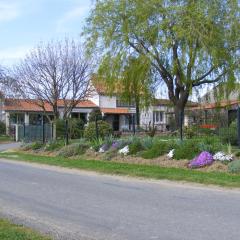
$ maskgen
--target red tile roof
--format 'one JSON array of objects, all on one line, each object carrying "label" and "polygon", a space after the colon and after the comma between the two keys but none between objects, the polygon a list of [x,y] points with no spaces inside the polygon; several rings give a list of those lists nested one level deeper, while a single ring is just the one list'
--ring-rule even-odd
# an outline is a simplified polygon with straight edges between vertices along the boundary
[{"label": "red tile roof", "polygon": [[218,102],[214,103],[210,103],[202,104],[198,106],[194,107],[193,107],[189,110],[205,110],[219,108],[223,108],[234,105],[238,105],[240,102],[240,100],[225,100]]},{"label": "red tile roof", "polygon": [[[41,103],[37,100],[32,100],[34,99],[29,100],[23,99],[5,99],[5,101],[3,109],[6,111],[23,111],[38,112],[42,112],[43,110],[39,105],[38,103]],[[78,108],[89,108],[98,107],[92,101],[88,100],[82,100],[75,106]],[[52,108],[50,104],[46,102],[45,101],[44,106],[47,112],[52,112]],[[64,102],[63,100],[59,100],[58,102],[58,106],[60,107],[64,107]]]},{"label": "red tile roof", "polygon": [[99,110],[105,114],[128,114],[133,113],[127,108],[102,108]]}]

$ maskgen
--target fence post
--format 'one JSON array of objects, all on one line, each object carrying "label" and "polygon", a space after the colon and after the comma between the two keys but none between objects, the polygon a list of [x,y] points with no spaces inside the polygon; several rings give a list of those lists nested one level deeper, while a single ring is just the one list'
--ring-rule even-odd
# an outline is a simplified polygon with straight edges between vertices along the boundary
[{"label": "fence post", "polygon": [[26,131],[26,127],[24,122],[23,125],[23,137],[25,141]]},{"label": "fence post", "polygon": [[99,139],[99,135],[98,126],[98,122],[97,113],[95,116],[95,126],[96,134],[96,138]]},{"label": "fence post", "polygon": [[68,145],[69,143],[68,129],[68,119],[66,119],[65,124],[65,145]]},{"label": "fence post", "polygon": [[19,128],[17,123],[15,126],[15,139],[17,143],[19,140]]},{"label": "fence post", "polygon": [[238,134],[237,132],[238,136],[238,145],[240,148],[240,106],[238,106],[237,113],[237,128]]},{"label": "fence post", "polygon": [[42,122],[42,139],[43,145],[45,142],[45,125],[43,120]]},{"label": "fence post", "polygon": [[132,118],[133,126],[133,134],[135,135],[136,130],[135,127],[135,116],[136,115],[132,114]]}]

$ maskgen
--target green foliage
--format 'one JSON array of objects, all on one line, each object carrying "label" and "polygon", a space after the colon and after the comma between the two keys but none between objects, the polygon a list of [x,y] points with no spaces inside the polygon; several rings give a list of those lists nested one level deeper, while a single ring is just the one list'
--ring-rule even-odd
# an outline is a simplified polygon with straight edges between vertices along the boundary
[{"label": "green foliage", "polygon": [[[234,70],[238,69],[239,63],[238,48],[239,50],[239,6],[238,1],[226,1],[218,0],[214,1],[204,0],[193,1],[183,0],[184,1],[142,0],[122,1],[103,0],[95,2],[95,6],[92,10],[87,22],[84,33],[86,36],[89,52],[95,55],[98,50],[102,59],[99,74],[105,77],[107,84],[114,85],[114,81],[119,78],[130,79],[130,83],[135,81],[127,76],[132,74],[136,75],[137,69],[144,69],[144,72],[150,73],[152,79],[162,79],[166,85],[170,94],[173,96],[174,102],[180,105],[185,102],[184,95],[188,96],[192,92],[192,88],[198,87],[203,84],[227,80],[230,86],[235,80]],[[137,57],[142,60],[128,62],[135,57]],[[180,91],[184,92],[180,100],[178,95]],[[126,75],[126,66],[130,65],[128,70]],[[174,82],[173,79],[180,79]]]},{"label": "green foliage", "polygon": [[[98,120],[98,137],[101,138],[103,138],[112,135],[112,127],[105,121],[100,120],[99,122]],[[92,140],[97,138],[96,131],[96,126],[95,122],[89,122],[89,123],[86,127],[84,131],[84,137],[89,140]]]},{"label": "green foliage", "polygon": [[240,160],[236,160],[228,164],[228,168],[229,172],[234,173],[240,173]]},{"label": "green foliage", "polygon": [[52,151],[57,150],[64,146],[64,141],[62,140],[57,140],[49,142],[45,145],[44,150],[47,151]]},{"label": "green foliage", "polygon": [[73,118],[69,120],[69,134],[71,139],[78,139],[82,137],[83,137],[84,130],[84,126],[85,124],[83,120],[81,119],[79,119]]},{"label": "green foliage", "polygon": [[65,136],[65,120],[61,119],[57,119],[55,122],[56,126],[56,135],[58,139],[63,139]]},{"label": "green foliage", "polygon": [[174,159],[180,160],[181,159],[189,159],[189,160],[193,159],[196,155],[200,153],[200,148],[199,150],[198,142],[196,140],[192,140],[186,140],[182,142],[179,142],[174,152]]},{"label": "green foliage", "polygon": [[94,109],[94,110],[90,112],[88,119],[89,122],[95,122],[97,118],[97,120],[102,120],[102,114],[99,108],[98,109]]},{"label": "green foliage", "polygon": [[135,138],[133,142],[130,144],[129,145],[129,154],[134,155],[132,154],[136,154],[144,149],[139,138]]},{"label": "green foliage", "polygon": [[6,124],[4,122],[0,121],[0,135],[5,135],[6,133]]},{"label": "green foliage", "polygon": [[62,157],[66,157],[66,158],[78,155],[80,155],[84,154],[89,147],[89,145],[85,142],[81,142],[77,143],[74,143],[64,147],[60,149],[57,155]]},{"label": "green foliage", "polygon": [[22,146],[22,148],[24,151],[33,150],[38,150],[42,148],[44,147],[42,146],[44,146],[42,142],[35,142],[31,143],[27,143]]},{"label": "green foliage", "polygon": [[[73,139],[77,139],[83,137],[84,127],[84,122],[82,119],[70,118],[72,119],[68,119],[68,130],[69,138]],[[65,137],[66,131],[66,120],[62,119],[58,119],[57,121],[56,119],[56,131],[57,137],[58,139],[62,139]]]},{"label": "green foliage", "polygon": [[175,147],[174,158],[178,160],[181,159],[187,159],[191,160],[192,159],[201,152],[203,151],[207,151],[213,154],[223,149],[223,146],[219,139],[216,137],[209,137],[211,136],[203,138],[195,139],[189,139],[185,140],[182,142],[178,142],[178,143]]},{"label": "green foliage", "polygon": [[153,145],[154,140],[153,139],[152,137],[144,137],[141,142],[142,142],[142,147],[143,145],[144,150],[150,149]]},{"label": "green foliage", "polygon": [[233,122],[232,122],[230,126],[226,128],[220,128],[219,131],[219,136],[221,140],[224,144],[228,144],[229,143],[233,145],[237,145],[238,144],[237,131],[237,122],[235,121]]},{"label": "green foliage", "polygon": [[183,132],[185,136],[187,139],[192,139],[195,135],[196,137],[196,128],[192,127],[187,127],[183,129]]},{"label": "green foliage", "polygon": [[92,148],[96,151],[98,151],[103,144],[104,142],[105,141],[101,138],[96,139],[98,138],[96,138],[94,139],[92,139],[91,144]]},{"label": "green foliage", "polygon": [[163,155],[166,154],[169,148],[167,142],[163,141],[157,141],[155,142],[154,142],[151,148],[143,152],[141,156],[146,159],[150,159],[158,157]]},{"label": "green foliage", "polygon": [[28,228],[21,225],[16,225],[9,222],[10,221],[0,219],[0,239],[3,240],[50,240],[50,237],[43,236],[36,232]]}]

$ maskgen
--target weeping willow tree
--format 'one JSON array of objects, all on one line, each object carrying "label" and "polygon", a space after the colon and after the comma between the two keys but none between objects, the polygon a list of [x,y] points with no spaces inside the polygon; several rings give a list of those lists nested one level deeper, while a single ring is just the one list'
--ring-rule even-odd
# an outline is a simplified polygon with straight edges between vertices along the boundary
[{"label": "weeping willow tree", "polygon": [[239,38],[240,24],[239,4],[237,0],[179,0],[150,0],[146,1],[140,0],[97,0],[87,21],[84,33],[87,37],[88,49],[96,54],[97,51],[101,60],[101,66],[105,66],[105,70],[100,72],[106,77],[109,85],[114,85],[114,80],[123,73],[128,61],[129,57],[140,57],[145,60],[132,65],[137,76],[138,69],[147,68],[146,72],[151,72],[157,73],[157,80],[160,86],[164,83],[170,100],[174,105],[176,123],[179,127],[179,117],[181,112],[183,112],[188,99],[192,95],[193,90],[208,85],[226,81],[231,85],[235,80],[235,70],[239,65]]},{"label": "weeping willow tree", "polygon": [[99,75],[101,76],[108,75],[104,78],[106,89],[110,95],[114,93],[120,97],[120,100],[131,105],[135,105],[136,109],[136,125],[140,128],[140,109],[145,108],[149,106],[153,97],[154,87],[153,78],[151,73],[149,64],[148,60],[144,56],[140,56],[136,57],[131,56],[127,59],[123,68],[118,69],[118,75],[116,76],[112,74],[107,74],[106,70],[104,70],[108,68],[109,59],[104,59],[99,69]]}]

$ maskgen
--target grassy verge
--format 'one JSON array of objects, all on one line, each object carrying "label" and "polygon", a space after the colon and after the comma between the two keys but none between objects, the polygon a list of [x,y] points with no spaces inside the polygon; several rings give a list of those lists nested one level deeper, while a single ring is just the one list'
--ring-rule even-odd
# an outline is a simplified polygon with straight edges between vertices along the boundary
[{"label": "grassy verge", "polygon": [[12,138],[8,136],[3,135],[1,136],[0,137],[0,143],[8,142],[12,141]]},{"label": "grassy verge", "polygon": [[5,153],[0,153],[0,157],[5,158],[23,161],[40,163],[45,164],[71,168],[81,169],[95,171],[103,173],[111,174],[126,175],[130,176],[150,178],[155,179],[165,179],[177,181],[183,181],[200,183],[205,184],[212,184],[220,186],[231,187],[240,187],[240,175],[235,175],[226,173],[210,172],[203,172],[195,170],[182,169],[174,168],[170,168],[154,166],[140,165],[123,163],[119,163],[107,161],[85,160],[80,158],[76,160],[77,159],[71,159],[56,157],[42,156],[19,152],[13,152]]},{"label": "grassy verge", "polygon": [[0,239],[3,240],[50,240],[50,238],[45,237],[28,228],[22,226],[16,225],[13,224],[8,221],[0,219]]}]

